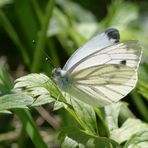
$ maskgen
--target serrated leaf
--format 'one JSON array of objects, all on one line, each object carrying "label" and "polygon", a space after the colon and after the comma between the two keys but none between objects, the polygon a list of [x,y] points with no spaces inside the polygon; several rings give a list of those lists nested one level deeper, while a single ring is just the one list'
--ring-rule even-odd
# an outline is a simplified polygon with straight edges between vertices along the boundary
[{"label": "serrated leaf", "polygon": [[47,94],[43,95],[45,94],[42,95],[38,97],[37,98],[33,103],[31,106],[38,106],[42,105],[53,102],[56,100],[54,99],[49,95],[45,95]]},{"label": "serrated leaf", "polygon": [[126,143],[124,147],[125,148],[147,148],[148,146],[148,128],[143,131],[141,131],[132,136]]},{"label": "serrated leaf", "polygon": [[53,109],[53,111],[58,110],[64,107],[67,108],[67,105],[64,103],[59,101],[55,101]]},{"label": "serrated leaf", "polygon": [[27,95],[20,93],[14,93],[10,94],[4,95],[0,97],[0,110],[8,110],[14,108],[28,108],[27,106],[31,105],[33,102],[33,98]]},{"label": "serrated leaf", "polygon": [[29,94],[34,98],[35,98],[34,102],[33,102],[32,106],[39,106],[45,104],[50,103],[55,101],[55,99],[51,97],[49,91],[46,91],[48,90],[43,87],[34,87],[36,88],[32,88],[32,91],[31,89]]},{"label": "serrated leaf", "polygon": [[97,129],[97,125],[95,112],[92,106],[88,105],[83,102],[79,101],[80,100],[71,99],[71,105],[72,105],[75,112],[77,116],[77,117],[81,123],[81,126],[88,132],[92,134],[92,133],[95,134],[96,134],[97,130],[96,127]]},{"label": "serrated leaf", "polygon": [[117,129],[118,127],[118,118],[119,114],[122,104],[121,102],[116,102],[118,103],[114,103],[110,105],[105,106],[104,110],[105,108],[105,120],[108,127],[110,131],[114,129]]},{"label": "serrated leaf", "polygon": [[72,139],[67,136],[66,136],[63,143],[62,143],[61,147],[64,148],[84,148],[86,147],[82,144],[78,143]]},{"label": "serrated leaf", "polygon": [[67,147],[71,148],[71,147],[75,148],[77,147],[86,145],[86,144],[90,138],[93,138],[89,135],[88,135],[82,131],[81,132],[78,128],[72,127],[64,127],[66,128],[62,128],[61,130],[58,138],[62,141],[62,147],[66,147],[67,148]]},{"label": "serrated leaf", "polygon": [[[98,138],[94,136],[86,135],[88,134],[84,132],[77,129],[73,127],[66,127],[62,129],[60,133],[59,138],[62,139],[62,147],[65,148],[69,147],[69,148],[73,147],[71,148],[85,147],[102,148],[120,148],[119,144],[111,139],[104,137],[98,137]],[[90,142],[91,140],[91,144]]]},{"label": "serrated leaf", "polygon": [[118,142],[119,143],[125,142],[125,141],[130,139],[133,135],[141,131],[143,131],[148,128],[148,125],[144,123],[140,120],[138,119],[134,119],[130,118],[126,120],[120,128],[112,130],[111,133],[110,138]]},{"label": "serrated leaf", "polygon": [[0,66],[0,95],[3,95],[10,92],[13,87],[13,84],[11,82],[7,73],[1,65]]},{"label": "serrated leaf", "polygon": [[44,85],[45,84],[46,86],[47,82],[50,83],[50,81],[49,77],[46,76],[46,75],[39,73],[41,74],[31,73],[33,74],[29,74],[25,76],[19,78],[15,80],[16,84],[15,84],[14,88],[18,89],[19,88],[25,88],[23,87],[27,88],[31,88],[39,86],[40,87]]},{"label": "serrated leaf", "polygon": [[16,82],[15,86],[14,87],[19,90],[20,89],[26,92],[26,93],[34,98],[34,102],[33,102],[32,106],[38,106],[55,101],[55,99],[51,96],[57,97],[57,95],[59,95],[56,89],[56,88],[51,80],[47,76],[43,74],[39,74],[33,73],[34,74],[30,74],[17,79],[15,82]]}]

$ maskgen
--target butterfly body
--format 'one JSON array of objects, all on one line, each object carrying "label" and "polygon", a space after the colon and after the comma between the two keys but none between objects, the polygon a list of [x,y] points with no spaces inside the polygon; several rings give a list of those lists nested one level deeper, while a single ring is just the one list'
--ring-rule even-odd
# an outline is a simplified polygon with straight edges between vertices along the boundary
[{"label": "butterfly body", "polygon": [[139,64],[141,56],[141,51],[142,51],[141,47],[137,41],[127,41],[119,42],[120,39],[120,35],[117,29],[112,28],[107,30],[101,34],[95,37],[91,40],[75,51],[73,55],[69,59],[66,63],[63,69],[57,68],[52,71],[53,80],[61,89],[76,98],[94,106],[103,106],[111,103],[116,102],[125,96],[135,87],[137,80],[137,71]]}]

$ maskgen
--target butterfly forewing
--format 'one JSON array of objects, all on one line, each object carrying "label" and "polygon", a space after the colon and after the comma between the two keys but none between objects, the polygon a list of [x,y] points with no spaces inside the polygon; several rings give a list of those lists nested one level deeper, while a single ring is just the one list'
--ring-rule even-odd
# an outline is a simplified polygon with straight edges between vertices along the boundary
[{"label": "butterfly forewing", "polygon": [[62,69],[67,71],[72,67],[78,62],[86,57],[92,53],[100,50],[105,47],[112,45],[116,42],[118,42],[120,38],[120,35],[117,29],[112,28],[108,29],[102,33],[93,38],[81,47],[74,52],[73,54],[66,63]]},{"label": "butterfly forewing", "polygon": [[139,61],[141,53],[141,48],[138,42],[136,41],[124,41],[102,49],[95,52],[84,58],[78,62],[72,67],[68,70],[73,73],[74,72],[91,67],[99,65],[108,64],[123,64],[130,67],[134,67],[133,68],[138,66]]}]

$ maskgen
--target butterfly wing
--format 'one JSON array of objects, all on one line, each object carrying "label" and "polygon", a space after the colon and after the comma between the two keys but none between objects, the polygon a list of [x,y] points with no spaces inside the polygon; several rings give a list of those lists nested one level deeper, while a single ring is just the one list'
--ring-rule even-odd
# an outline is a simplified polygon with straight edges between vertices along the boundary
[{"label": "butterfly wing", "polygon": [[112,45],[117,42],[119,41],[120,37],[119,31],[118,30],[113,28],[110,28],[108,29],[102,33],[93,38],[88,42],[74,52],[73,54],[66,63],[64,67],[63,66],[63,70],[68,71],[71,67],[84,58],[96,51],[100,50],[105,47]]},{"label": "butterfly wing", "polygon": [[103,106],[109,104],[113,102],[116,102],[125,96],[135,87],[137,80],[137,68],[138,68],[141,56],[141,50],[142,50],[138,42],[136,41],[124,41],[126,42],[121,42],[116,44],[112,46],[107,47],[97,51],[95,53],[91,54],[80,61],[73,66],[69,71],[70,82],[71,86],[69,92],[70,94],[83,101],[94,106]]}]

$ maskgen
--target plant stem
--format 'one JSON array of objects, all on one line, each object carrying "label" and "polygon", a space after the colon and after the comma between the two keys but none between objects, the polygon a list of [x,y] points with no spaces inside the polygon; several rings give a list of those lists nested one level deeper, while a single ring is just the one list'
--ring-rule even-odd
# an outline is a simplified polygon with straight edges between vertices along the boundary
[{"label": "plant stem", "polygon": [[40,70],[42,63],[43,52],[41,51],[44,49],[46,41],[47,35],[47,31],[49,23],[51,19],[52,14],[55,2],[55,0],[50,0],[47,5],[46,13],[44,18],[43,19],[41,30],[39,34],[39,36],[37,44],[35,53],[33,61],[32,70],[32,72],[38,72]]},{"label": "plant stem", "polygon": [[18,48],[17,48],[20,52],[26,65],[29,66],[30,64],[29,56],[26,51],[22,44],[21,43],[21,42],[16,32],[8,19],[1,9],[0,10],[0,15],[1,23],[3,26],[5,30],[9,36]]},{"label": "plant stem", "polygon": [[39,131],[36,126],[30,114],[27,110],[19,109],[14,109],[15,112],[23,124],[24,127],[27,133],[31,139],[34,144],[36,148],[47,148],[47,146],[43,140],[39,132]]}]

